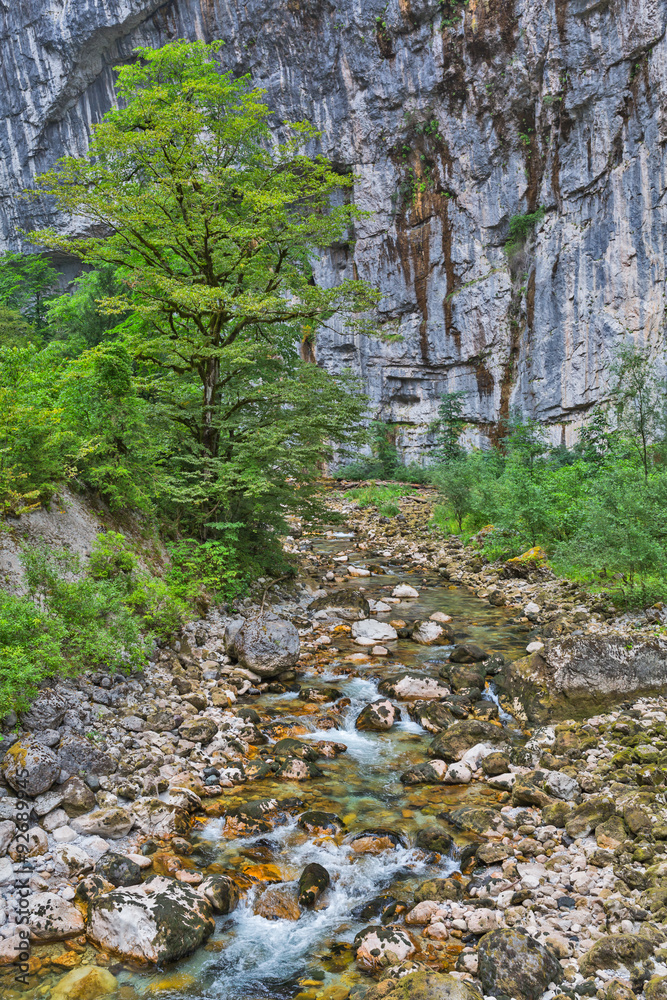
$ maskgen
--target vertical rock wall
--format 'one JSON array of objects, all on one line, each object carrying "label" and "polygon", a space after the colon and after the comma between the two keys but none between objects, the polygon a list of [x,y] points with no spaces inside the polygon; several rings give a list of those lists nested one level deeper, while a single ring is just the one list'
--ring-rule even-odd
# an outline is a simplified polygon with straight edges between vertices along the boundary
[{"label": "vertical rock wall", "polygon": [[[554,439],[566,436],[605,390],[604,369],[615,344],[624,336],[659,344],[664,336],[667,106],[667,0],[200,0],[0,0],[1,47],[0,222],[6,246],[21,245],[20,228],[51,220],[49,208],[20,201],[17,193],[60,154],[85,150],[89,128],[113,103],[113,65],[130,58],[137,44],[158,45],[176,37],[224,39],[223,64],[264,86],[277,121],[308,117],[324,131],[323,151],[358,176],[353,197],[369,213],[348,245],[339,247],[319,264],[326,283],[355,272],[381,287],[378,329],[400,340],[360,340],[335,327],[321,331],[315,350],[319,363],[331,368],[352,365],[364,375],[376,414],[401,424],[403,441],[410,446],[422,438],[442,390],[467,389],[466,415],[487,434],[514,405],[553,424]],[[538,211],[545,208],[522,248],[509,257],[505,250],[510,217]]]}]

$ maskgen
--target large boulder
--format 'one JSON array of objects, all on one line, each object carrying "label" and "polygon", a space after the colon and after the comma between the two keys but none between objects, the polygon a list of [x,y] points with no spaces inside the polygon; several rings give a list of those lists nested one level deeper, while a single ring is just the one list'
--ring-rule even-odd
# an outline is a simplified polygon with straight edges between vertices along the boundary
[{"label": "large boulder", "polygon": [[84,928],[84,920],[79,910],[60,896],[49,892],[34,893],[29,898],[30,924],[30,934],[32,939],[42,942],[62,940],[72,936],[81,934]]},{"label": "large boulder", "polygon": [[544,649],[506,665],[496,679],[501,698],[508,710],[518,713],[518,717],[534,723],[547,723],[557,719],[594,715],[630,694],[634,696],[662,692],[667,682],[667,650],[656,640],[638,640],[628,644],[626,635],[613,633],[605,635],[592,634],[572,635],[547,642]]},{"label": "large boulder", "polygon": [[67,780],[59,789],[61,796],[60,802],[66,814],[71,818],[81,815],[94,809],[96,805],[95,795],[90,788],[81,778],[74,776]]},{"label": "large boulder", "polygon": [[394,724],[400,720],[401,715],[400,710],[396,708],[389,699],[381,699],[365,706],[356,718],[355,726],[358,730],[373,731],[385,731],[391,729]]},{"label": "large boulder", "polygon": [[352,635],[357,644],[371,646],[378,643],[396,640],[398,636],[396,630],[390,624],[371,619],[354,622],[351,629]]},{"label": "large boulder", "polygon": [[446,730],[435,737],[428,750],[430,756],[447,761],[459,761],[469,749],[479,744],[488,744],[497,745],[504,742],[507,737],[502,727],[491,723],[476,719],[466,719],[453,724]]},{"label": "large boulder", "polygon": [[106,775],[114,773],[117,767],[116,762],[110,755],[103,751],[90,740],[80,735],[70,734],[62,738],[57,749],[58,760],[62,769],[70,775]]},{"label": "large boulder", "polygon": [[341,589],[330,592],[312,601],[308,607],[309,612],[325,611],[332,616],[350,621],[356,621],[369,618],[370,614],[370,607],[368,601],[361,591]]},{"label": "large boulder", "polygon": [[443,731],[457,720],[448,706],[436,701],[419,701],[409,706],[408,713],[411,719],[416,722],[429,732],[436,733]]},{"label": "large boulder", "polygon": [[69,706],[64,696],[55,689],[49,688],[40,692],[28,711],[22,714],[22,725],[25,730],[33,732],[57,729],[61,726]]},{"label": "large boulder", "polygon": [[478,974],[485,995],[496,995],[504,994],[519,1000],[535,1000],[545,992],[550,982],[559,983],[563,980],[563,970],[557,957],[549,948],[542,945],[521,928],[493,930],[481,939],[478,949]]},{"label": "large boulder", "polygon": [[6,780],[16,791],[32,797],[45,793],[50,789],[60,774],[60,765],[54,753],[43,744],[28,736],[19,740],[8,749],[2,761],[2,772]]},{"label": "large boulder", "polygon": [[236,635],[234,643],[235,653],[241,664],[262,678],[273,677],[294,667],[298,661],[300,646],[298,630],[292,623],[273,614],[267,614],[246,620]]},{"label": "large boulder", "polygon": [[93,943],[130,961],[164,964],[178,960],[196,949],[209,937],[215,927],[211,905],[206,898],[190,886],[166,877],[154,875],[141,885],[117,889],[93,899],[89,905],[87,935]]}]

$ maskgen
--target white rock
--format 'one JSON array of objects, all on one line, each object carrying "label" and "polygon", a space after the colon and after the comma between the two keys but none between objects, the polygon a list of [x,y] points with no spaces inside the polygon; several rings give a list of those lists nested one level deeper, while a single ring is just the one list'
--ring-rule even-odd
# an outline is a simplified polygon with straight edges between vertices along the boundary
[{"label": "white rock", "polygon": [[92,871],[94,865],[94,861],[86,852],[76,845],[68,844],[58,848],[54,852],[55,871],[59,874],[70,876],[81,875]]},{"label": "white rock", "polygon": [[449,936],[446,924],[440,921],[434,921],[427,926],[422,932],[423,936],[436,940],[446,940]]},{"label": "white rock", "polygon": [[530,654],[536,653],[540,653],[545,649],[544,643],[536,640],[529,643],[526,647],[526,652]]},{"label": "white rock", "polygon": [[61,826],[53,831],[53,837],[57,844],[65,844],[70,843],[78,837],[78,833],[69,826]]},{"label": "white rock", "polygon": [[45,815],[41,821],[42,827],[49,833],[51,833],[58,828],[68,825],[69,817],[63,808],[55,808],[54,810]]},{"label": "white rock", "polygon": [[39,827],[32,827],[27,832],[16,837],[13,842],[9,845],[8,852],[13,861],[17,862],[21,861],[24,857],[35,857],[47,853],[48,849],[48,838],[46,832]]},{"label": "white rock", "polygon": [[466,765],[461,762],[454,762],[449,765],[445,776],[443,780],[445,784],[467,784],[471,782],[472,778],[472,772]]},{"label": "white rock", "polygon": [[423,645],[430,645],[439,644],[444,634],[446,639],[443,644],[448,644],[449,640],[445,633],[445,630],[436,622],[428,620],[421,622],[417,628],[413,630],[411,637],[413,641]]},{"label": "white rock", "polygon": [[481,761],[492,753],[496,752],[498,748],[489,744],[479,743],[470,748],[462,756],[461,761],[475,771],[479,767]]},{"label": "white rock", "polygon": [[550,771],[545,782],[545,789],[547,793],[562,800],[571,801],[577,797],[580,791],[580,787],[576,779],[561,772],[557,771]]},{"label": "white rock", "polygon": [[43,941],[51,941],[62,940],[73,935],[82,933],[84,926],[83,916],[78,909],[55,893],[43,892],[32,895],[29,899],[31,937],[36,940]]},{"label": "white rock", "polygon": [[393,590],[391,595],[395,598],[403,599],[410,598],[419,598],[419,591],[407,584],[398,584]]},{"label": "white rock", "polygon": [[374,656],[387,656],[389,653],[388,649],[384,646],[380,645],[372,646],[371,653]]},{"label": "white rock", "polygon": [[432,900],[424,900],[416,905],[405,917],[405,922],[409,925],[417,925],[430,923],[432,916],[438,911],[440,904]]},{"label": "white rock", "polygon": [[539,614],[540,610],[540,606],[534,602],[529,602],[523,609],[525,615],[530,618],[532,616]]},{"label": "white rock", "polygon": [[515,773],[508,772],[503,774],[487,778],[487,784],[491,787],[500,790],[507,791],[512,789],[517,777]]},{"label": "white rock", "polygon": [[349,576],[358,578],[363,577],[370,577],[371,574],[369,570],[364,568],[353,566],[348,566],[348,572]]},{"label": "white rock", "polygon": [[446,624],[452,621],[452,617],[442,612],[435,612],[429,616],[429,620],[437,622],[442,624]]},{"label": "white rock", "polygon": [[371,619],[362,620],[354,622],[351,627],[352,635],[359,644],[368,645],[372,645],[386,641],[392,641],[397,639],[397,632],[391,625]]},{"label": "white rock", "polygon": [[485,908],[479,908],[467,916],[467,927],[470,933],[481,934],[487,933],[498,928],[501,924],[501,920],[496,910]]},{"label": "white rock", "polygon": [[375,605],[372,610],[377,613],[382,613],[391,611],[391,605],[388,604],[382,601],[377,601]]},{"label": "white rock", "polygon": [[0,885],[6,885],[14,881],[14,869],[11,860],[6,857],[1,859],[0,860]]},{"label": "white rock", "polygon": [[16,824],[11,820],[0,821],[0,857],[5,855],[10,844],[14,838],[16,831]]}]

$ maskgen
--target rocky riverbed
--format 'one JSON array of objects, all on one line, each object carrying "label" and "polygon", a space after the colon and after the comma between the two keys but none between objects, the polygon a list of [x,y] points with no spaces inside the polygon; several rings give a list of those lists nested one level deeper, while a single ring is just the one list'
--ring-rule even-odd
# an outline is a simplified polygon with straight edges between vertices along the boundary
[{"label": "rocky riverbed", "polygon": [[[667,699],[661,696],[665,657],[661,608],[636,621],[552,576],[538,551],[503,566],[491,566],[459,542],[428,530],[432,498],[423,491],[400,502],[401,515],[385,519],[332,493],[329,503],[346,521],[325,532],[307,536],[297,523],[284,545],[301,567],[297,579],[248,599],[189,625],[180,639],[132,676],[90,674],[45,689],[23,718],[6,720],[0,767],[0,995],[88,1000],[103,996],[256,1000],[260,997],[334,1000],[505,997],[549,1000],[593,996],[618,1000],[667,998]],[[21,936],[28,910],[31,947]]]}]

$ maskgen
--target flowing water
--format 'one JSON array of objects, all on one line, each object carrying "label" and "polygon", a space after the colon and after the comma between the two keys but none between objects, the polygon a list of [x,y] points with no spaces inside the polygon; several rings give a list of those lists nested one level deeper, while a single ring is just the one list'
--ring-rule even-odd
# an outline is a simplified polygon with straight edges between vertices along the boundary
[{"label": "flowing water", "polygon": [[[418,829],[435,824],[438,813],[462,803],[496,804],[489,789],[478,786],[405,786],[398,779],[407,766],[424,760],[432,736],[411,720],[402,704],[402,721],[387,733],[358,732],[353,724],[362,706],[378,697],[378,681],[405,665],[435,676],[451,651],[448,647],[423,647],[400,639],[388,661],[369,657],[367,665],[345,661],[351,652],[359,652],[348,636],[341,640],[333,633],[338,652],[325,666],[312,664],[299,679],[302,686],[335,685],[347,700],[335,728],[321,728],[316,719],[327,715],[335,706],[303,702],[296,693],[263,695],[248,702],[260,713],[302,741],[330,740],[347,746],[337,758],[317,761],[325,776],[300,783],[265,779],[229,790],[224,802],[229,809],[251,799],[296,796],[303,804],[296,814],[310,808],[334,813],[346,823],[344,835],[317,839],[300,829],[294,816],[267,834],[229,841],[222,836],[223,820],[212,820],[195,836],[192,866],[201,870],[237,872],[250,887],[235,912],[221,919],[210,943],[175,969],[146,975],[118,972],[119,978],[140,995],[159,995],[172,1000],[256,1000],[263,997],[305,1000],[335,994],[335,984],[350,986],[364,976],[355,968],[352,944],[356,932],[378,918],[361,919],[358,908],[383,892],[408,901],[415,887],[429,876],[442,878],[458,869],[458,850],[437,859],[414,846]],[[348,581],[351,587],[365,586],[366,596],[376,599],[389,595],[397,582],[407,581],[419,587],[420,597],[376,617],[385,621],[405,615],[412,619],[440,611],[450,614],[457,637],[473,641],[489,651],[516,657],[525,647],[526,637],[508,622],[508,613],[478,600],[464,590],[402,574],[393,567],[384,567],[386,575]],[[299,920],[268,920],[252,911],[257,895],[265,886],[251,879],[264,871],[285,882],[297,879],[305,864],[317,861],[330,872],[331,884],[317,909],[303,912]],[[399,832],[405,845],[376,855],[356,855],[347,841],[358,831],[380,827]],[[320,540],[315,549],[345,549],[349,534]],[[493,689],[488,685],[483,697],[498,703]],[[504,724],[513,722],[503,713]]]}]

